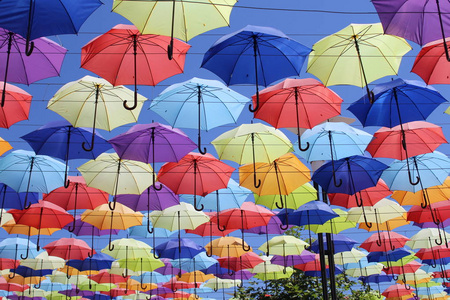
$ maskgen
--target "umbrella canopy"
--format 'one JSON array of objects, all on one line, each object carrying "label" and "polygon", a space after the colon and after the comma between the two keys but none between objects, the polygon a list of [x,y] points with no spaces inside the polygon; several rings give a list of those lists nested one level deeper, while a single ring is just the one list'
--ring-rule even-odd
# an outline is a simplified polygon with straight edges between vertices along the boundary
[{"label": "umbrella canopy", "polygon": [[172,206],[180,204],[180,200],[178,196],[172,192],[169,188],[160,183],[158,189],[154,184],[149,187],[140,195],[136,194],[125,194],[117,195],[116,201],[123,204],[132,209],[136,211],[145,211],[149,212],[151,210],[163,210]]},{"label": "umbrella canopy", "polygon": [[362,87],[366,86],[368,94],[370,92],[367,86],[370,82],[388,75],[396,75],[399,68],[402,56],[411,50],[409,44],[402,38],[392,35],[384,34],[383,29],[380,23],[373,24],[351,24],[345,28],[333,34],[322,39],[313,45],[313,51],[309,57],[307,72],[311,73],[316,76],[327,86],[331,85],[346,84]]},{"label": "umbrella canopy", "polygon": [[175,259],[188,258],[192,258],[205,250],[206,249],[189,239],[182,238],[180,239],[176,239],[170,240],[155,247],[155,251],[158,255],[160,257]]},{"label": "umbrella canopy", "polygon": [[154,227],[163,228],[171,231],[185,229],[195,229],[200,225],[206,223],[211,219],[204,213],[195,210],[193,206],[187,203],[182,202],[178,205],[172,206],[164,210],[160,211],[154,211],[149,214],[149,218],[150,218]]},{"label": "umbrella canopy", "polygon": [[422,202],[424,193],[427,193],[429,197],[430,203],[445,201],[450,199],[450,178],[448,177],[443,183],[442,185],[433,186],[424,190],[420,190],[415,193],[411,192],[398,190],[393,193],[391,197],[402,205],[418,205]]},{"label": "umbrella canopy", "polygon": [[194,77],[190,80],[169,86],[152,101],[150,109],[158,114],[162,117],[173,127],[189,128],[198,129],[198,149],[202,154],[206,153],[206,149],[201,149],[201,129],[207,130],[230,123],[236,123],[248,99],[244,96],[230,89],[222,83],[216,80],[207,80]]},{"label": "umbrella canopy", "polygon": [[[363,199],[366,206],[373,205],[382,199],[391,195],[392,193],[388,187],[382,179],[380,179],[375,186],[364,189],[358,192],[359,198]],[[341,193],[331,193],[327,195],[329,196],[330,204],[335,205],[341,206],[347,208],[358,207],[357,199],[353,196],[347,194]]]},{"label": "umbrella canopy", "polygon": [[288,229],[288,225],[292,225],[303,226],[317,224],[322,225],[331,219],[339,217],[339,214],[333,211],[329,205],[323,202],[317,201],[311,201],[301,206],[296,210],[286,209],[278,213],[277,216],[281,221],[284,225],[279,227],[284,230]]},{"label": "umbrella canopy", "polygon": [[[86,76],[78,80],[70,82],[61,87],[49,101],[47,108],[59,114],[76,127],[88,127],[93,128],[93,134],[96,128],[110,131],[119,126],[130,123],[137,122],[138,117],[144,101],[148,99],[140,95],[137,95],[138,104],[136,109],[130,111],[123,108],[122,101],[133,98],[133,92],[123,86],[114,87],[111,83],[103,79],[90,76]],[[90,142],[82,144],[84,150],[90,151],[94,148],[94,134]]]},{"label": "umbrella canopy", "polygon": [[[158,180],[167,186],[177,194],[188,194],[204,196],[214,191],[227,187],[231,174],[235,169],[220,161],[211,155],[195,153],[191,152],[185,156],[178,162],[170,162],[163,165],[159,171],[158,176]],[[203,207],[197,209],[195,196],[194,199],[194,208],[202,211]]]},{"label": "umbrella canopy", "polygon": [[203,58],[202,67],[211,71],[217,75],[228,85],[247,83],[252,83],[256,85],[256,98],[254,109],[250,108],[253,113],[259,109],[259,96],[258,85],[267,86],[274,81],[299,74],[306,57],[311,51],[311,49],[291,39],[279,30],[269,27],[265,27],[248,25],[236,32],[224,36],[218,40],[208,49]]},{"label": "umbrella canopy", "polygon": [[[317,200],[317,191],[310,183],[306,183],[296,189],[291,193],[283,197],[285,202],[286,208],[295,209],[299,208],[302,205],[311,201]],[[280,195],[265,195],[259,196],[258,194],[254,194],[255,204],[263,205],[270,209],[278,208],[277,205],[277,201]]]},{"label": "umbrella canopy", "polygon": [[23,120],[27,120],[28,118],[31,102],[32,96],[24,90],[17,87],[13,85],[8,84],[4,85],[4,82],[0,81],[0,85],[4,87],[1,90],[5,98],[5,102],[8,105],[1,107],[0,105],[0,127],[5,128],[10,128],[14,124]]},{"label": "umbrella canopy", "polygon": [[[114,196],[121,194],[142,194],[153,182],[153,171],[149,164],[137,161],[122,159],[115,153],[103,153],[94,160],[89,161],[78,168],[86,182],[87,186],[100,189]],[[113,205],[110,207],[113,211],[116,203],[116,197],[114,199]]]},{"label": "umbrella canopy", "polygon": [[[205,248],[208,255],[216,255],[220,257],[239,257],[249,251],[252,251],[251,247],[243,240],[239,238],[229,236],[227,237],[222,237],[214,240],[206,245]],[[245,252],[244,248],[251,249]]]},{"label": "umbrella canopy", "polygon": [[450,41],[446,38],[444,44],[442,40],[438,40],[428,43],[422,47],[415,60],[411,72],[415,73],[421,77],[426,83],[430,85],[435,84],[449,84],[449,71],[445,66],[447,63],[447,50],[450,46]]},{"label": "umbrella canopy", "polygon": [[323,224],[321,225],[317,224],[309,225],[308,229],[316,233],[331,233],[335,234],[339,233],[344,230],[357,227],[356,226],[356,222],[348,221],[347,222],[347,217],[348,213],[347,212],[340,209],[334,209],[332,210],[340,216],[329,220]]},{"label": "umbrella canopy", "polygon": [[[340,114],[342,99],[334,92],[330,89],[326,88],[323,84],[316,80],[311,78],[301,79],[294,79],[288,78],[283,81],[267,88],[260,92],[260,107],[255,113],[255,118],[262,119],[277,128],[296,127],[297,131],[301,128],[312,128],[322,122]],[[300,133],[298,137],[300,141]]]},{"label": "umbrella canopy", "polygon": [[385,251],[383,252],[389,251],[388,249],[392,250],[388,244],[389,242],[392,247],[399,248],[404,247],[404,246],[408,240],[410,239],[406,237],[395,232],[380,232],[381,240],[381,246],[379,243],[380,240],[378,235],[374,234],[363,242],[360,247],[370,252],[379,251]]},{"label": "umbrella canopy", "polygon": [[267,242],[261,245],[258,249],[266,252],[266,256],[269,253],[273,255],[287,256],[290,255],[301,255],[305,251],[305,247],[309,246],[309,244],[300,239],[293,236],[287,235],[277,236],[271,239]]},{"label": "umbrella canopy", "polygon": [[90,253],[91,249],[88,244],[84,241],[80,239],[70,238],[62,238],[52,242],[43,247],[47,252],[50,256],[56,256],[62,258],[66,260],[73,259],[83,260],[87,258]]}]

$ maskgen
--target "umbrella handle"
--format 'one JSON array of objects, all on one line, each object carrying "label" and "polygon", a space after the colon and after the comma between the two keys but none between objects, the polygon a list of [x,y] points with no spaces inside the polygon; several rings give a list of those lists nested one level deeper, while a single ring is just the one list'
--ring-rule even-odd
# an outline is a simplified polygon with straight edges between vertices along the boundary
[{"label": "umbrella handle", "polygon": [[439,20],[442,37],[443,41],[443,45],[446,56],[447,61],[450,62],[450,57],[448,48],[446,43],[445,36],[445,32],[443,24],[441,12],[439,2],[439,0],[436,0],[437,9]]},{"label": "umbrella handle", "polygon": [[243,287],[243,284],[242,279],[239,284],[236,285],[236,287],[241,288]]},{"label": "umbrella handle", "polygon": [[164,186],[160,183],[158,187],[157,186],[155,181],[154,180],[153,188],[157,191],[161,191],[163,187]]},{"label": "umbrella handle", "polygon": [[285,206],[284,204],[282,195],[280,193],[279,197],[280,195],[280,198],[281,202],[280,200],[281,205],[278,204],[278,202],[275,202],[276,207],[279,209],[283,209]]},{"label": "umbrella handle", "polygon": [[254,107],[252,109],[252,104],[249,105],[249,111],[253,113],[257,111],[259,108],[259,98],[258,83],[256,83],[256,90],[257,88],[256,95],[256,103]]},{"label": "umbrella handle", "polygon": [[436,239],[435,238],[435,242],[437,245],[441,245],[443,244],[443,240],[440,229],[438,227],[439,239],[440,240]]},{"label": "umbrella handle", "polygon": [[251,250],[251,246],[247,245],[247,248],[245,245],[243,240],[242,247],[242,249],[246,252],[250,251]]},{"label": "umbrella handle", "polygon": [[111,211],[114,211],[116,206],[116,198],[114,197],[113,201],[109,202],[108,201],[108,205]]},{"label": "umbrella handle", "polygon": [[155,259],[159,259],[161,257],[157,255],[156,252],[153,252],[153,256]]},{"label": "umbrella handle", "polygon": [[233,276],[235,272],[232,270],[228,269],[227,272],[229,276]]},{"label": "umbrella handle", "polygon": [[195,194],[194,196],[194,209],[197,211],[203,211],[204,207],[204,205],[202,204],[200,204],[200,208],[197,208],[197,198]]},{"label": "umbrella handle", "polygon": [[169,45],[168,44],[167,49],[168,59],[171,60],[173,59],[173,38],[172,38]]},{"label": "umbrella handle", "polygon": [[67,171],[65,174],[64,187],[65,188],[67,189],[68,188],[70,184],[70,180],[67,179],[68,177]]},{"label": "umbrella handle", "polygon": [[308,142],[306,142],[306,147],[304,148],[303,149],[300,143],[300,138],[299,136],[299,141],[298,145],[299,144],[298,146],[299,150],[303,152],[307,151],[310,147],[310,143]]},{"label": "umbrella handle", "polygon": [[24,257],[22,253],[20,256],[22,260],[26,260],[28,258],[29,254],[29,249],[27,246],[27,250],[25,255]]},{"label": "umbrella handle", "polygon": [[75,229],[75,217],[74,220],[72,224],[72,228],[70,225],[67,230],[70,232],[73,232]]},{"label": "umbrella handle", "polygon": [[26,56],[30,56],[33,52],[34,48],[35,47],[34,42],[29,40],[29,37],[27,37],[26,42],[26,47],[25,52]]},{"label": "umbrella handle", "polygon": [[141,281],[140,287],[143,291],[144,290],[147,288],[147,285],[144,285]]},{"label": "umbrella handle", "polygon": [[114,249],[114,244],[111,244],[111,241],[108,246],[108,250],[111,251],[115,250]]},{"label": "umbrella handle", "polygon": [[283,225],[285,224],[280,224],[280,229],[283,230],[287,230],[289,226],[289,219],[287,207],[286,205],[285,207],[286,218],[285,223],[287,224]]},{"label": "umbrella handle", "polygon": [[134,99],[133,106],[128,106],[127,104],[127,100],[124,100],[123,105],[124,108],[131,111],[132,110],[134,110],[137,106],[138,102],[137,104],[137,92],[135,89],[134,94]]},{"label": "umbrella handle", "polygon": [[34,288],[39,289],[41,286],[41,282],[40,280],[38,284],[34,284],[34,286],[33,284]]}]

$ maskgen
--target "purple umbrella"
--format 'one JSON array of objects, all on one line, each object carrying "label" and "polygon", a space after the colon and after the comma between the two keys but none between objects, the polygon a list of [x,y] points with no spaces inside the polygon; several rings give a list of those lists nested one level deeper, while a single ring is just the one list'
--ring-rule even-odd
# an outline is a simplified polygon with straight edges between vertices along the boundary
[{"label": "purple umbrella", "polygon": [[79,289],[75,287],[75,288],[68,290],[66,290],[58,291],[58,293],[65,295],[69,297],[73,297],[82,296],[82,297],[89,296],[94,296],[95,293],[92,291],[79,290]]},{"label": "purple umbrella", "polygon": [[449,54],[445,40],[445,37],[450,36],[449,28],[450,20],[450,1],[428,0],[371,0],[376,9],[384,29],[385,34],[389,34],[402,37],[422,45],[442,38],[447,60],[450,60]]},{"label": "purple umbrella", "polygon": [[305,250],[300,254],[302,255],[288,255],[286,256],[274,255],[271,260],[271,263],[274,264],[280,265],[285,267],[292,266],[300,264],[302,264],[315,260],[315,254],[312,253],[306,250]]},{"label": "purple umbrella", "polygon": [[243,280],[247,280],[253,277],[254,275],[254,274],[247,270],[241,270],[237,271],[232,273],[234,274],[231,275],[227,273],[219,275],[216,276],[222,279],[231,279],[235,280],[236,279]]},{"label": "purple umbrella", "polygon": [[[152,164],[153,169],[155,169],[154,162],[177,162],[183,157],[198,146],[184,133],[181,130],[155,122],[150,124],[138,124],[133,126],[128,131],[109,140],[110,143],[118,154],[120,158],[140,161]],[[158,191],[160,188],[156,188]]]},{"label": "purple umbrella", "polygon": [[36,81],[59,75],[63,60],[67,50],[49,39],[45,38],[39,38],[34,40],[35,48],[35,53],[31,56],[26,56],[25,51],[26,40],[19,35],[4,29],[0,27],[0,78],[4,78],[1,106],[3,107],[5,99],[6,81],[11,82],[24,84],[28,85]]},{"label": "purple umbrella", "polygon": [[166,265],[164,266],[154,270],[154,272],[157,272],[163,275],[169,275],[180,274],[186,273],[186,271],[173,267],[171,263],[171,259],[165,258],[160,258],[160,260]]},{"label": "purple umbrella", "polygon": [[72,225],[74,228],[74,230],[70,232],[77,236],[91,236],[92,240],[91,239],[92,250],[89,256],[90,257],[92,257],[94,248],[94,236],[98,236],[114,234],[114,235],[118,234],[120,230],[116,229],[112,229],[100,230],[96,227],[88,223],[81,221],[81,216],[77,215],[73,224],[71,222],[62,228],[70,231],[69,229]]}]

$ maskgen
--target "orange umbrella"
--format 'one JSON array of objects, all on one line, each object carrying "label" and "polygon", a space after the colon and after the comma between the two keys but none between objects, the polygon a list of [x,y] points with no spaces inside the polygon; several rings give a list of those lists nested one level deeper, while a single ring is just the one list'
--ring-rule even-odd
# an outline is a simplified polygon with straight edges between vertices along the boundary
[{"label": "orange umbrella", "polygon": [[214,240],[206,245],[205,248],[208,255],[216,255],[222,257],[226,256],[231,257],[238,257],[248,252],[243,249],[245,248],[250,248],[249,252],[253,249],[246,243],[242,239],[234,237],[222,237]]}]

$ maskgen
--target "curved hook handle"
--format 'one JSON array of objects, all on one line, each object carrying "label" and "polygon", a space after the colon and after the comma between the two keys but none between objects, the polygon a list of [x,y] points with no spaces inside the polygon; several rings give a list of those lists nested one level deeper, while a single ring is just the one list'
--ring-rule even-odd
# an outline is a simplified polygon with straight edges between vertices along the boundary
[{"label": "curved hook handle", "polygon": [[108,203],[109,209],[112,211],[114,211],[116,206],[116,197],[114,197],[113,201],[109,202]]},{"label": "curved hook handle", "polygon": [[303,152],[307,151],[310,147],[310,143],[308,142],[306,142],[306,147],[304,148],[303,149],[300,143],[300,139],[299,141],[299,145],[298,146],[299,150]]},{"label": "curved hook handle", "polygon": [[128,276],[128,268],[125,268],[125,273],[122,273],[122,277],[125,278],[129,277]]},{"label": "curved hook handle", "polygon": [[[16,273],[14,272],[10,273],[9,272],[8,277],[9,279],[13,279],[15,277]],[[12,273],[12,277],[11,275]]]},{"label": "curved hook handle", "polygon": [[66,229],[70,232],[74,232],[76,226],[75,225],[75,217],[74,220],[71,226],[70,226]]},{"label": "curved hook handle", "polygon": [[41,285],[41,281],[40,280],[38,284],[34,284],[33,286],[35,287],[33,288],[40,289]]},{"label": "curved hook handle", "polygon": [[[257,89],[256,96],[256,104],[253,109],[252,106],[252,104],[249,105],[249,111],[253,113],[257,111],[259,108],[259,92]],[[256,81],[256,85],[258,88],[258,84]]]},{"label": "curved hook handle", "polygon": [[[428,206],[427,199],[423,193],[423,201],[424,199],[423,203],[422,201],[420,205],[422,209],[424,209]],[[424,191],[421,192],[424,193]]]},{"label": "curved hook handle", "polygon": [[173,59],[173,38],[172,38],[169,45],[168,45],[167,49],[168,59],[171,60]]},{"label": "curved hook handle", "polygon": [[335,187],[338,187],[342,186],[343,182],[342,179],[339,179],[339,182],[337,182],[335,174],[335,172],[333,172],[333,182]]},{"label": "curved hook handle", "polygon": [[254,181],[253,183],[255,188],[259,188],[261,185],[261,181],[262,180],[258,179],[257,180],[256,173],[254,173]]},{"label": "curved hook handle", "polygon": [[137,98],[137,92],[135,89],[134,94],[134,99],[133,106],[128,106],[127,104],[127,100],[124,100],[123,103],[123,107],[126,109],[131,111],[132,110],[136,109],[137,105],[138,105]]},{"label": "curved hook handle", "polygon": [[158,187],[157,186],[155,180],[152,182],[154,182],[153,186],[154,190],[159,191],[161,191],[163,187],[164,186],[160,183]]},{"label": "curved hook handle", "polygon": [[407,285],[405,280],[403,280],[405,289],[407,290],[411,290],[411,287],[408,285]]},{"label": "curved hook handle", "polygon": [[217,229],[222,232],[224,232],[226,230],[226,226],[222,226],[224,227],[222,229],[218,223],[217,225]]},{"label": "curved hook handle", "polygon": [[437,245],[441,245],[443,244],[443,240],[440,229],[438,227],[439,239],[440,240],[436,239],[435,238],[435,242]]},{"label": "curved hook handle", "polygon": [[286,207],[286,218],[285,223],[287,224],[280,224],[280,229],[283,230],[287,230],[289,226],[289,217],[288,212]]},{"label": "curved hook handle", "polygon": [[87,143],[85,142],[82,143],[82,148],[87,152],[92,151],[94,146],[93,143],[94,138],[93,136],[91,144],[89,148],[87,147],[86,146]]},{"label": "curved hook handle", "polygon": [[399,275],[393,275],[393,280],[396,281],[397,281],[399,277],[397,276]]},{"label": "curved hook handle", "polygon": [[29,38],[26,41],[26,43],[25,47],[26,45],[25,52],[26,56],[30,56],[33,52],[35,46],[33,41],[30,41]]},{"label": "curved hook handle", "polygon": [[155,251],[153,252],[153,256],[155,259],[159,259],[161,257],[157,255]]},{"label": "curved hook handle", "polygon": [[377,246],[381,247],[382,245],[381,238],[379,235],[378,238],[376,241]]},{"label": "curved hook handle", "polygon": [[113,251],[115,247],[114,244],[111,244],[111,241],[108,246],[108,250],[111,251]]},{"label": "curved hook handle", "polygon": [[90,253],[89,251],[88,253],[88,257],[91,258],[93,257],[94,253],[94,249],[91,249]]},{"label": "curved hook handle", "polygon": [[201,147],[199,143],[198,149],[199,153],[203,155],[207,153],[207,151],[206,146],[205,148],[204,146],[202,151]]},{"label": "curved hook handle", "polygon": [[246,252],[247,252],[251,250],[251,246],[250,245],[246,245],[248,246],[246,247],[243,240],[242,247],[242,249]]},{"label": "curved hook handle", "polygon": [[236,273],[232,270],[228,269],[227,272],[229,276],[232,276]]},{"label": "curved hook handle", "polygon": [[236,287],[241,288],[243,287],[243,284],[242,279],[239,284],[236,285]]},{"label": "curved hook handle", "polygon": [[197,208],[197,198],[196,196],[198,195],[194,195],[194,209],[197,211],[203,211],[204,207],[204,205],[202,204],[200,204],[200,208]]},{"label": "curved hook handle", "polygon": [[215,292],[219,291],[218,290],[218,289],[215,285],[213,288],[214,293]]},{"label": "curved hook handle", "polygon": [[29,248],[27,247],[26,253],[24,257],[23,254],[20,255],[21,259],[26,260],[28,258],[29,254]]}]

